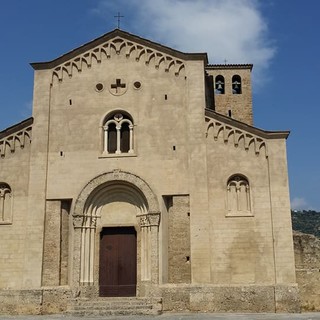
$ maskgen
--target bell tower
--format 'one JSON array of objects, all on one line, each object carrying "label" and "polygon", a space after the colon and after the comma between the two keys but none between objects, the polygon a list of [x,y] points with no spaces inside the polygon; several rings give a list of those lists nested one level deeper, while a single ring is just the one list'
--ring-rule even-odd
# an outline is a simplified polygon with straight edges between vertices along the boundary
[{"label": "bell tower", "polygon": [[214,110],[219,113],[252,126],[253,124],[252,100],[251,79],[252,64],[224,64],[220,65],[215,64],[206,66],[206,72],[212,79],[212,87],[211,89],[214,95]]}]

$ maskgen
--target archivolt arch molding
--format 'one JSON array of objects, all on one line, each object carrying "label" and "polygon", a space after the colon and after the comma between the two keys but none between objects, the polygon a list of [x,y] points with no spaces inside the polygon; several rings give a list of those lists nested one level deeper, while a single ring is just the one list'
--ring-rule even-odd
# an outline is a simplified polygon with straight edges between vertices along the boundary
[{"label": "archivolt arch molding", "polygon": [[74,224],[75,227],[81,227],[85,217],[86,207],[87,200],[91,197],[90,196],[99,186],[108,184],[109,183],[116,183],[116,182],[128,184],[137,189],[141,195],[145,198],[148,219],[154,226],[155,220],[158,225],[160,221],[160,213],[159,204],[155,194],[147,183],[143,179],[136,175],[131,173],[119,170],[115,170],[110,172],[104,173],[94,178],[83,188],[78,197],[75,204],[73,216]]}]

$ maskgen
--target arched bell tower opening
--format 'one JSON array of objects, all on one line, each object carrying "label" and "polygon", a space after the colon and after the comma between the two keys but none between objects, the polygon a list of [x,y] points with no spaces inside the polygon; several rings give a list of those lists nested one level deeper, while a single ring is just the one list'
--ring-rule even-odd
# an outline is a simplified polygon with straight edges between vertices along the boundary
[{"label": "arched bell tower opening", "polygon": [[158,202],[153,192],[146,182],[139,177],[130,173],[117,170],[100,175],[89,182],[82,190],[75,204],[73,217],[74,227],[73,274],[73,288],[79,290],[80,294],[86,296],[141,296],[148,295],[153,291],[153,287],[159,283],[159,234],[160,212]]}]

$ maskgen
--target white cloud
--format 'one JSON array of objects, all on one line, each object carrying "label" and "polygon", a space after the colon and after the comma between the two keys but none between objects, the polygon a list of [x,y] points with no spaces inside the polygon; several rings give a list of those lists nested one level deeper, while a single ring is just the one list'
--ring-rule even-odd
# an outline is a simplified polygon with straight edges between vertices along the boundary
[{"label": "white cloud", "polygon": [[307,210],[309,209],[309,205],[308,205],[306,200],[304,198],[296,197],[291,200],[291,209],[294,210],[303,210],[301,209]]},{"label": "white cloud", "polygon": [[225,59],[229,63],[253,63],[256,81],[261,82],[264,73],[275,53],[275,48],[269,37],[267,24],[261,13],[258,0],[159,0],[155,1],[145,0],[101,0],[93,11],[109,19],[118,11],[126,15],[123,21],[124,29],[130,32],[136,33],[148,38],[184,52],[207,52],[211,63],[224,63]]}]

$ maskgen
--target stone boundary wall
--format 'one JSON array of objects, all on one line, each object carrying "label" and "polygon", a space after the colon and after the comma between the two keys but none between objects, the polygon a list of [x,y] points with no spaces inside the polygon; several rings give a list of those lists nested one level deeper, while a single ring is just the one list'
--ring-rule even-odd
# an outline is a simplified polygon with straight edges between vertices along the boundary
[{"label": "stone boundary wall", "polygon": [[302,311],[320,311],[320,239],[312,235],[295,231],[293,236],[294,242],[296,272],[297,282],[299,287],[300,301]]}]

